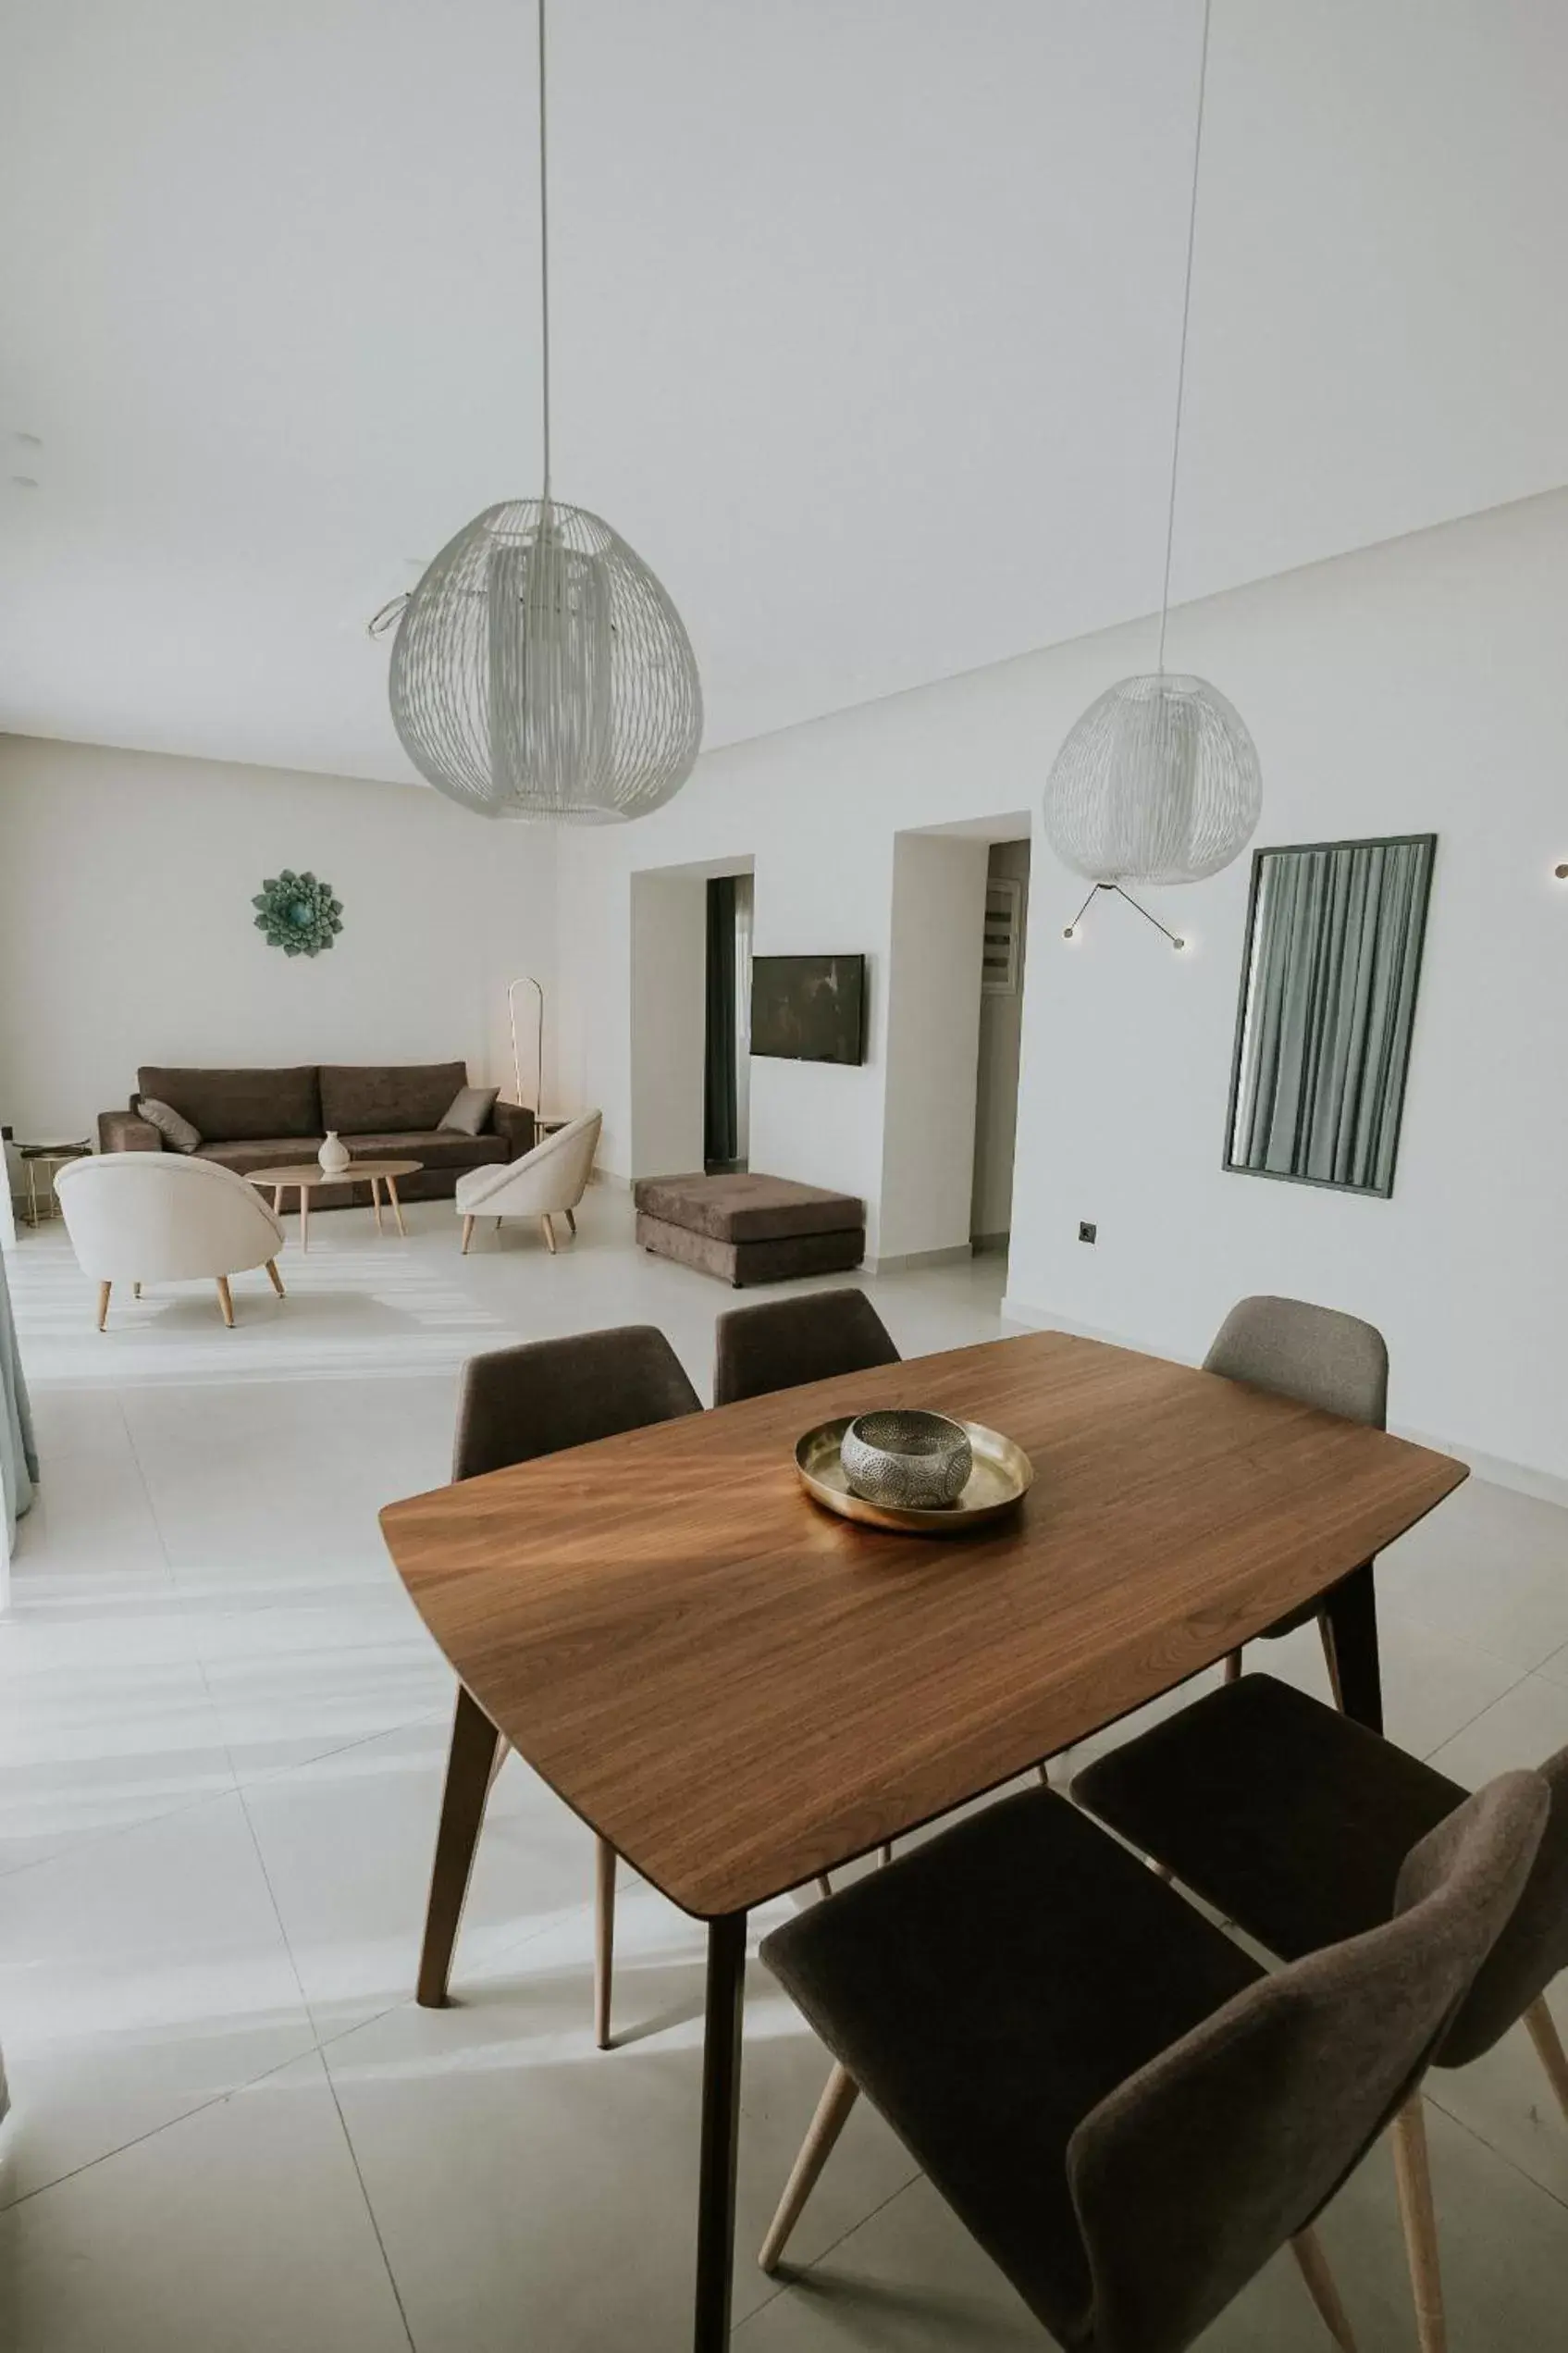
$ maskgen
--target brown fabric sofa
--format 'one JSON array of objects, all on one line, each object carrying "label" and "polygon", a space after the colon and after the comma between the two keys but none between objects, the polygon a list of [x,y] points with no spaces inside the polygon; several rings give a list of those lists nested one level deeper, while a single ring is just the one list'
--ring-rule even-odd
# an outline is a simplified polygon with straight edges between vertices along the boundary
[{"label": "brown fabric sofa", "polygon": [[[336,1130],[353,1158],[405,1158],[421,1161],[420,1173],[399,1182],[403,1199],[451,1197],[462,1172],[478,1166],[510,1161],[533,1148],[535,1115],[525,1108],[497,1101],[489,1131],[475,1137],[439,1130],[438,1123],[468,1077],[463,1061],[412,1066],[299,1066],[282,1069],[210,1069],[142,1066],[128,1109],[100,1114],[97,1137],[101,1152],[169,1149],[158,1129],[137,1115],[142,1096],[167,1103],[199,1129],[203,1140],[191,1157],[209,1158],[243,1175],[314,1159],[327,1130]],[[369,1184],[350,1180],[313,1191],[311,1209],[369,1205]]]}]

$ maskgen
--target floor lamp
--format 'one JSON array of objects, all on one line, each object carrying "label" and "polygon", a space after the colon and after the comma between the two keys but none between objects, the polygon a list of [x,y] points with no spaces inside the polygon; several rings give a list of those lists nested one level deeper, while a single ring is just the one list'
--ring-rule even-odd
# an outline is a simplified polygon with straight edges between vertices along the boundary
[{"label": "floor lamp", "polygon": [[514,980],[508,987],[508,1005],[512,1048],[518,1103],[525,1101],[521,1076],[515,996],[519,989],[532,987],[537,995],[536,1050],[536,1084],[534,1108],[537,1121],[542,1121],[543,1038],[545,1011],[545,997],[542,985],[531,975]]}]

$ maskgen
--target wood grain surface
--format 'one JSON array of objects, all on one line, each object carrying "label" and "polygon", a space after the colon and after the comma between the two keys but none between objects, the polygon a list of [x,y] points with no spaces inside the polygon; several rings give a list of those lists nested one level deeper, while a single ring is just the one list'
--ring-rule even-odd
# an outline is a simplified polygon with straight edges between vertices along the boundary
[{"label": "wood grain surface", "polygon": [[[991,1788],[1226,1654],[1389,1544],[1466,1477],[1463,1463],[1357,1424],[1164,1360],[1062,1334],[1036,1332],[785,1391],[561,1453],[388,1506],[380,1525],[408,1591],[459,1678],[506,1738],[577,1813],[680,1906],[702,1918],[749,1908]],[[800,1432],[831,1415],[886,1405],[925,1406],[985,1422],[1015,1438],[1033,1458],[1036,1481],[1016,1517],[954,1542],[872,1530],[825,1514],[799,1488],[791,1453]]]}]

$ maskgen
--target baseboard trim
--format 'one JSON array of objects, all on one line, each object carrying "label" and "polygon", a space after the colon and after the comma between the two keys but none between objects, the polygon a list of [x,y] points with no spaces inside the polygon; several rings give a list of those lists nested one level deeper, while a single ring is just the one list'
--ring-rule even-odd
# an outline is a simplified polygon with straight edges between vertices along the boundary
[{"label": "baseboard trim", "polygon": [[600,1185],[609,1189],[629,1194],[632,1189],[632,1179],[597,1165],[591,1172],[588,1182],[593,1185]]},{"label": "baseboard trim", "polygon": [[966,1244],[917,1252],[866,1257],[861,1263],[865,1271],[879,1275],[969,1261],[972,1255],[970,1245]]},{"label": "baseboard trim", "polygon": [[[1392,1423],[1392,1433],[1463,1461],[1475,1477],[1541,1501],[1568,1508],[1568,1478],[1489,1454],[1462,1440]],[[1141,1354],[1163,1354],[1129,1336],[1078,1322],[1008,1293],[1001,1302],[1002,1319],[1032,1329],[1059,1330],[1072,1335],[1097,1340]],[[1196,1363],[1197,1359],[1174,1357],[1174,1361]]]}]

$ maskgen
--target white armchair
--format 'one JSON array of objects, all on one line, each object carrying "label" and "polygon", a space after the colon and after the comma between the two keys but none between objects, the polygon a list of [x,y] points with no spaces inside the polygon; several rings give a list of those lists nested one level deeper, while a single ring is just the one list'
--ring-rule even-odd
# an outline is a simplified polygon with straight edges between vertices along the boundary
[{"label": "white armchair", "polygon": [[101,1153],[66,1164],[56,1177],[56,1190],[71,1244],[83,1272],[98,1280],[98,1329],[105,1329],[113,1282],[130,1280],[139,1294],[142,1282],[206,1277],[215,1281],[225,1324],[232,1329],[234,1318],[228,1276],[264,1264],[277,1294],[285,1295],[275,1257],[283,1239],[283,1226],[249,1181],[216,1162],[166,1152]]},{"label": "white armchair", "polygon": [[471,1169],[457,1180],[454,1207],[463,1219],[462,1251],[467,1254],[476,1218],[494,1215],[498,1225],[508,1215],[538,1218],[552,1256],[557,1246],[551,1221],[553,1215],[564,1214],[572,1235],[576,1233],[574,1212],[589,1181],[602,1122],[602,1114],[596,1109],[572,1121],[515,1162]]}]

